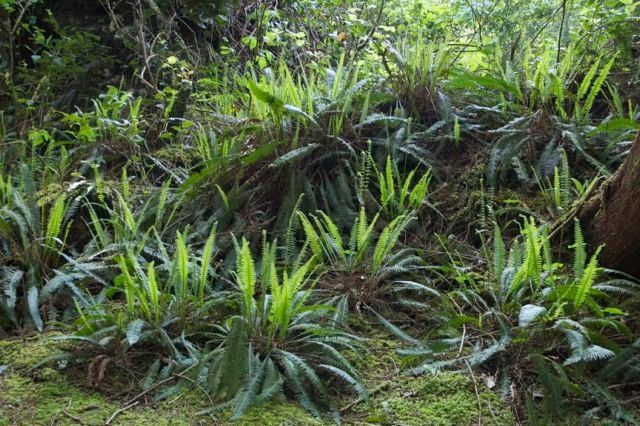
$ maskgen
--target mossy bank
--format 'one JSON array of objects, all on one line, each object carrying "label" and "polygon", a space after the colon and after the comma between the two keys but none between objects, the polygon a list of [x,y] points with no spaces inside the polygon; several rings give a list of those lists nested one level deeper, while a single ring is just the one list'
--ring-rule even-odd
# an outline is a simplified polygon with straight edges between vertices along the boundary
[{"label": "mossy bank", "polygon": [[[82,375],[57,369],[55,362],[33,369],[44,358],[60,350],[62,344],[47,337],[34,337],[29,339],[4,341],[0,342],[0,425],[63,425],[68,424],[103,425],[111,418],[110,424],[166,425],[230,424],[228,414],[195,415],[208,408],[208,401],[200,392],[194,390],[160,403],[154,403],[151,398],[141,398],[138,404],[122,411],[126,396],[108,395],[87,385]],[[484,424],[513,424],[510,411],[493,392],[480,383],[475,383],[468,377],[453,373],[446,373],[431,377],[415,378],[396,375],[390,379],[383,379],[375,362],[370,362],[369,384],[372,394],[369,401],[355,401],[345,398],[343,423],[356,425],[373,424],[398,425],[471,425],[480,421]],[[277,401],[253,410],[233,424],[244,425],[311,425],[332,424],[327,420],[317,420],[293,402]],[[131,395],[138,389],[130,389]]]}]

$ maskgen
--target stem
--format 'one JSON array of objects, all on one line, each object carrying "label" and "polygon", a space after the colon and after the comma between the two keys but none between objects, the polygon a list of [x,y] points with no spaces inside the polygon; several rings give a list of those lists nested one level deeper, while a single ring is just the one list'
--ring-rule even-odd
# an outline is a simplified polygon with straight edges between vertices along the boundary
[{"label": "stem", "polygon": [[482,34],[482,26],[483,24],[480,18],[472,4],[469,0],[465,0],[471,11],[473,18],[477,25],[477,29],[476,32],[478,35],[479,41],[479,45],[482,46],[483,45]]},{"label": "stem", "polygon": [[350,63],[355,63],[357,56],[361,50],[365,48],[368,42],[374,34],[380,24],[386,1],[387,0],[380,0],[376,18],[373,26],[368,33],[364,38],[360,44],[356,46],[351,58]]},{"label": "stem", "polygon": [[562,36],[564,31],[564,27],[566,16],[566,10],[567,0],[563,0],[562,3],[561,9],[562,11],[560,28],[559,30],[557,42],[557,55],[556,62],[559,63],[560,61]]},{"label": "stem", "polygon": [[9,65],[9,69],[10,75],[13,75],[14,70],[15,66],[15,56],[14,52],[15,42],[15,36],[22,22],[22,20],[29,6],[28,2],[19,2],[18,4],[20,8],[18,15],[13,25],[11,25],[11,19],[7,14],[7,19],[4,24],[7,32],[8,32],[8,47]]}]

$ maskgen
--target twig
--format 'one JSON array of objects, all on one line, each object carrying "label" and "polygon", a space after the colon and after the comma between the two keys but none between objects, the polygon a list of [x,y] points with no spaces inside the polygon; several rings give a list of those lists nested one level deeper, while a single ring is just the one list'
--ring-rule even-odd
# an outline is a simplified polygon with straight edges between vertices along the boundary
[{"label": "twig", "polygon": [[542,24],[537,32],[534,36],[528,43],[532,46],[537,39],[540,35],[554,19],[554,18],[557,13],[562,7],[562,5],[558,6],[554,11],[549,17],[544,24]]},{"label": "twig", "polygon": [[83,425],[86,423],[84,422],[83,422],[81,418],[78,417],[73,415],[67,411],[66,410],[62,410],[61,413],[73,420],[79,424]]},{"label": "twig", "polygon": [[[137,3],[137,17],[138,21],[137,23],[138,41],[142,49],[142,54],[143,66],[139,76],[140,80],[146,85],[157,92],[158,90],[157,86],[155,82],[150,63],[150,61],[154,55],[147,52],[146,39],[144,32],[144,14],[140,0]],[[150,81],[145,80],[145,74],[148,69]]]},{"label": "twig", "polygon": [[62,411],[57,411],[53,417],[51,419],[50,425],[52,426],[56,425],[57,419],[59,416],[61,412]]},{"label": "twig", "polygon": [[[340,412],[343,413],[349,410],[354,407],[365,399],[364,397],[358,397],[358,398],[340,409]],[[369,396],[373,395],[382,390],[388,386],[393,382],[390,381],[385,381],[372,390],[369,394]]]},{"label": "twig", "polygon": [[378,28],[379,27],[383,12],[385,6],[386,0],[380,0],[379,6],[375,22],[371,29],[363,39],[361,43],[356,45],[353,53],[351,59],[351,63],[355,63],[357,56],[361,50],[365,48],[368,42],[373,36]]},{"label": "twig", "polygon": [[[129,405],[140,398],[159,386],[172,380],[179,376],[175,374],[154,384],[125,403],[125,405]],[[195,363],[190,366],[178,374],[184,374],[188,371],[195,367],[198,363]]]},{"label": "twig", "polygon": [[191,383],[207,397],[209,401],[211,406],[215,405],[211,397],[207,391],[199,384],[194,380],[188,377],[184,376],[180,373],[177,373],[173,376],[178,377],[184,379]]},{"label": "twig", "polygon": [[465,363],[471,375],[472,380],[477,401],[478,405],[479,412],[478,413],[478,426],[482,425],[482,406],[476,381],[475,376],[467,360],[465,360]]},{"label": "twig", "polygon": [[480,47],[481,46],[483,45],[482,31],[483,23],[472,4],[469,0],[464,0],[467,4],[469,7],[471,11],[473,19],[477,24],[477,31],[474,32],[478,34],[478,35]]},{"label": "twig", "polygon": [[20,7],[20,11],[13,26],[11,26],[10,16],[7,16],[7,20],[6,25],[9,31],[9,67],[10,73],[14,73],[13,72],[15,65],[14,51],[15,45],[15,36],[22,22],[22,20],[30,4],[31,3],[25,2],[19,2],[16,4]]},{"label": "twig", "polygon": [[564,27],[566,16],[566,10],[567,0],[563,0],[562,3],[562,11],[560,27],[558,35],[557,44],[557,55],[556,62],[559,63],[560,61],[562,36],[564,31]]},{"label": "twig", "polygon": [[638,396],[625,400],[621,401],[621,404],[624,405],[628,404],[632,402],[636,402],[636,401],[640,400],[640,396]]},{"label": "twig", "polygon": [[136,401],[123,407],[117,410],[106,420],[105,425],[109,425],[115,418],[117,416],[123,412],[131,408],[139,403],[139,401]]},{"label": "twig", "polygon": [[466,326],[467,325],[463,324],[463,331],[459,348],[456,358],[459,358],[463,350],[465,340],[466,332]]},{"label": "twig", "polygon": [[491,400],[488,400],[487,402],[489,410],[493,418],[497,425],[498,419],[496,415],[493,410],[492,403],[491,405]]},{"label": "twig", "polygon": [[608,389],[612,389],[624,387],[635,386],[640,385],[640,381],[634,381],[636,382],[626,383],[621,383],[612,385],[608,387]]}]

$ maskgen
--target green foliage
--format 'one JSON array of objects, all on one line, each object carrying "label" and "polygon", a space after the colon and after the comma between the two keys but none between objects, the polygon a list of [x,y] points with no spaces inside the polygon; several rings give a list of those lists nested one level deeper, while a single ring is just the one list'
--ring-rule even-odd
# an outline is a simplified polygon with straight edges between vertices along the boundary
[{"label": "green foliage", "polygon": [[331,306],[314,304],[309,299],[314,282],[312,278],[314,258],[296,268],[279,272],[270,257],[263,258],[263,272],[259,280],[268,282],[257,283],[255,264],[247,242],[244,238],[237,254],[235,279],[238,287],[241,308],[238,314],[231,317],[219,328],[214,349],[202,355],[197,376],[201,385],[217,399],[222,401],[221,407],[232,406],[235,420],[252,407],[262,405],[286,390],[293,393],[302,406],[317,416],[328,409],[335,418],[339,418],[339,413],[328,389],[326,375],[333,377],[353,387],[361,397],[366,397],[366,392],[354,368],[340,351],[345,350],[355,350],[361,347],[359,339],[323,321],[331,310]]},{"label": "green foliage", "polygon": [[[389,79],[402,101],[406,102],[407,108],[413,116],[419,119],[429,119],[432,114],[437,113],[435,106],[437,102],[438,96],[443,96],[439,86],[446,77],[452,61],[452,52],[445,44],[425,43],[411,43],[404,41],[403,46],[398,50],[388,45],[384,54],[386,69],[389,75]],[[394,65],[393,69],[386,61],[387,56],[391,56]]]},{"label": "green foliage", "polygon": [[377,237],[374,230],[379,217],[377,213],[370,223],[363,207],[351,226],[348,242],[345,243],[340,230],[331,218],[320,210],[317,216],[298,213],[310,250],[319,262],[324,264],[332,270],[349,274],[364,273],[375,284],[381,281],[390,275],[409,270],[414,259],[407,250],[393,252],[403,233],[414,218],[413,212],[397,216],[383,228]]},{"label": "green foliage", "polygon": [[[574,265],[572,269],[552,260],[546,228],[536,225],[535,220],[525,218],[521,231],[521,241],[514,242],[507,254],[500,229],[495,225],[492,259],[492,273],[477,278],[472,275],[461,271],[456,279],[458,286],[441,295],[443,315],[441,331],[446,337],[417,344],[399,352],[411,360],[413,366],[409,371],[415,374],[437,371],[444,368],[474,368],[482,366],[497,372],[504,366],[500,380],[512,386],[517,386],[510,374],[524,364],[533,362],[534,371],[545,390],[543,403],[547,415],[557,415],[561,409],[560,402],[564,396],[574,394],[579,391],[585,364],[598,364],[613,357],[620,346],[603,331],[607,329],[628,337],[632,335],[623,322],[622,311],[606,304],[612,300],[606,295],[625,291],[638,285],[633,282],[619,279],[610,284],[601,280],[601,271],[597,263],[598,250],[587,260],[581,228],[576,220],[574,235]],[[559,359],[551,354],[566,351],[564,358]],[[526,385],[520,392],[527,393]]]},{"label": "green foliage", "polygon": [[[599,266],[601,248],[588,246],[577,222],[567,251],[562,228],[624,159],[637,135],[637,1],[423,1],[265,2],[144,0],[130,4],[25,0],[0,1],[0,325],[8,333],[69,326],[69,335],[59,337],[71,349],[56,366],[86,363],[90,385],[98,386],[108,366],[122,367],[147,395],[164,400],[189,388],[207,397],[211,417],[221,410],[235,420],[271,400],[292,397],[315,416],[354,412],[358,422],[370,406],[376,421],[391,423],[466,422],[512,421],[493,412],[492,398],[467,381],[454,380],[465,415],[434,407],[441,389],[414,388],[418,381],[393,376],[402,366],[415,373],[454,367],[469,371],[478,368],[511,399],[517,418],[550,425],[569,404],[586,413],[584,420],[607,415],[628,422],[626,386],[637,381],[636,282]],[[360,374],[349,360],[362,354],[364,337],[379,338],[379,322],[404,344],[403,357],[376,357],[381,372]],[[363,382],[377,386],[376,380],[394,381],[389,399],[382,392],[374,407],[366,404]],[[355,399],[338,409],[336,383],[355,388]],[[608,372],[624,386],[611,386]],[[557,227],[551,230],[542,219],[552,219]]]},{"label": "green foliage", "polygon": [[412,187],[412,183],[416,170],[412,170],[403,181],[396,165],[392,161],[390,156],[387,156],[384,172],[378,172],[378,184],[380,192],[380,203],[384,212],[390,217],[397,217],[397,216],[419,210],[426,198],[431,177],[430,171],[427,171]]},{"label": "green foliage", "polygon": [[[187,365],[192,359],[193,346],[184,339],[179,339],[180,334],[199,327],[213,305],[224,302],[224,297],[212,297],[212,278],[215,273],[211,265],[215,247],[216,229],[214,224],[199,256],[188,252],[183,234],[177,233],[174,254],[170,257],[165,253],[159,256],[160,262],[149,261],[129,250],[125,254],[114,257],[120,273],[114,277],[114,285],[108,293],[112,298],[124,296],[122,310],[116,305],[109,305],[97,298],[92,305],[84,308],[78,305],[79,317],[77,321],[79,329],[76,335],[64,338],[89,343],[106,352],[125,353],[135,346],[145,344],[164,349],[174,362],[167,367],[171,369]],[[148,371],[149,380],[143,381],[148,386],[154,382],[154,365]],[[183,346],[187,353],[183,354],[178,346]],[[156,367],[155,375],[159,374]]]},{"label": "green foliage", "polygon": [[502,117],[502,126],[490,131],[498,137],[492,147],[488,170],[489,184],[496,185],[500,174],[510,166],[514,166],[518,179],[528,183],[531,179],[521,160],[525,151],[529,155],[528,162],[532,151],[538,156],[537,171],[544,176],[553,174],[553,168],[549,169],[548,164],[553,161],[558,162],[557,147],[564,146],[586,159],[599,172],[607,174],[611,159],[607,153],[610,148],[595,143],[589,119],[596,97],[602,96],[603,86],[616,60],[616,55],[609,59],[605,65],[600,67],[601,58],[597,58],[579,83],[575,47],[569,46],[566,54],[558,64],[553,63],[553,50],[545,49],[539,59],[528,49],[520,60],[520,70],[515,70],[510,62],[496,66],[483,73],[463,72],[453,78],[448,87],[454,89],[467,89],[472,91],[472,96],[483,96],[491,99],[486,105],[496,104],[495,113]]},{"label": "green foliage", "polygon": [[0,262],[0,274],[1,280],[0,305],[4,318],[18,326],[31,325],[42,331],[44,325],[41,310],[42,305],[52,301],[55,295],[65,292],[84,301],[83,293],[76,284],[88,275],[79,265],[83,259],[69,260],[65,254],[67,236],[77,204],[61,193],[54,202],[40,201],[31,170],[27,165],[22,165],[20,179],[1,179],[0,191],[2,202],[0,209],[0,242],[2,256]]}]

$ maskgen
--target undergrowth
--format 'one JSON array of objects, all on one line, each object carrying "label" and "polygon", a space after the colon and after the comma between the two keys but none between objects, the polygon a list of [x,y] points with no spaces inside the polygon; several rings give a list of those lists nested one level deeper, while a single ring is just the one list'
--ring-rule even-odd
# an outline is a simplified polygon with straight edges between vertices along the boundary
[{"label": "undergrowth", "polygon": [[121,423],[226,422],[308,424],[327,422],[399,424],[552,423],[564,420],[637,422],[638,320],[637,279],[599,264],[605,248],[586,242],[578,212],[625,160],[638,129],[638,2],[557,1],[465,2],[383,0],[375,5],[360,1],[210,2],[196,1],[66,2],[64,7],[51,0],[2,0],[0,8],[0,328],[8,340],[0,342],[0,423],[12,424],[28,417],[39,423],[104,423],[112,413]]}]

